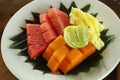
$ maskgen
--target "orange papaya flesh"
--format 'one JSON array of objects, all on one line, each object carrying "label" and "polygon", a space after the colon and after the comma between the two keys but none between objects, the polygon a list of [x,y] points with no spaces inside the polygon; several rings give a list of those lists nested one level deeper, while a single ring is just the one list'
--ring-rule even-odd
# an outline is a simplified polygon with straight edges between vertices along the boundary
[{"label": "orange papaya flesh", "polygon": [[96,49],[95,48],[90,42],[88,45],[83,48],[79,49],[72,49],[68,55],[67,53],[67,55],[60,65],[59,69],[64,73],[66,73],[73,69],[75,67],[87,58],[94,53]]},{"label": "orange papaya flesh", "polygon": [[43,56],[48,62],[49,60],[53,54],[55,50],[56,50],[61,47],[61,46],[65,44],[65,43],[64,39],[62,35],[58,36],[55,40],[51,42],[43,54]]},{"label": "orange papaya flesh", "polygon": [[59,68],[58,67],[60,64],[53,55],[48,62],[47,65],[52,72],[57,72],[55,71]]},{"label": "orange papaya flesh", "polygon": [[90,42],[87,46],[83,47],[85,48],[75,49],[70,49],[65,43],[64,39],[62,35],[61,35],[58,37],[51,43],[50,44],[44,53],[43,56],[48,62],[47,65],[50,69],[53,73],[54,72],[58,71],[59,68],[63,73],[66,73],[73,69],[75,67],[87,58],[94,53],[96,49],[95,48]]},{"label": "orange papaya flesh", "polygon": [[[83,61],[83,53],[78,49],[72,49],[70,52],[70,54],[69,52],[65,58],[66,61],[64,61],[64,63],[60,63],[62,64],[61,65],[65,65],[63,66],[67,68],[63,68],[63,67],[59,69],[63,72],[66,73],[68,72],[76,66]],[[70,63],[68,64],[63,64],[68,61]],[[60,67],[61,67],[62,66],[60,66]]]},{"label": "orange papaya flesh", "polygon": [[61,63],[62,60],[63,62],[63,60],[69,52],[69,49],[64,45],[62,46],[53,53],[53,55],[57,60],[57,61]]},{"label": "orange papaya flesh", "polygon": [[[53,53],[52,57],[49,59],[47,66],[51,69],[52,72],[56,72],[59,69],[59,66],[63,60],[65,58],[69,51],[69,49],[65,45],[62,46]],[[52,64],[55,62],[54,60],[56,60],[56,62],[59,62],[57,64],[54,64],[54,66]],[[53,58],[55,58],[53,59]],[[52,61],[53,60],[53,61]],[[52,66],[51,65],[52,65]]]},{"label": "orange papaya flesh", "polygon": [[93,44],[89,43],[88,45],[83,48],[80,48],[81,53],[82,52],[85,59],[91,55],[96,51],[96,49]]},{"label": "orange papaya flesh", "polygon": [[43,58],[47,60],[48,62],[49,60],[53,54],[54,50],[50,47],[48,47],[45,51],[42,56],[43,56]]},{"label": "orange papaya flesh", "polygon": [[71,69],[72,65],[69,61],[65,58],[61,63],[59,67],[60,70],[64,73],[66,73]]},{"label": "orange papaya flesh", "polygon": [[73,65],[78,65],[76,64],[80,63],[80,59],[83,57],[83,53],[78,49],[72,49],[68,55],[67,54],[66,59]]},{"label": "orange papaya flesh", "polygon": [[50,46],[53,50],[57,50],[59,48],[63,45],[65,45],[64,37],[61,35],[57,37],[50,45]]}]

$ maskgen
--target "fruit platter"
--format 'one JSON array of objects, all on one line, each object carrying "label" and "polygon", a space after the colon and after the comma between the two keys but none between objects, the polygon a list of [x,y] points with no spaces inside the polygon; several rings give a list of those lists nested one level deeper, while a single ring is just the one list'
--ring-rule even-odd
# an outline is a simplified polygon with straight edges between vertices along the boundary
[{"label": "fruit platter", "polygon": [[[118,17],[116,16],[114,12],[103,4],[98,1],[92,1],[88,0],[88,2],[86,1],[80,0],[82,1],[76,0],[74,1],[70,0],[68,4],[66,1],[58,0],[56,0],[53,4],[52,1],[39,1],[35,0],[37,1],[33,1],[18,11],[12,18],[8,23],[6,28],[4,31],[2,39],[2,53],[6,53],[7,54],[3,54],[3,58],[7,66],[10,70],[14,74],[20,79],[25,80],[25,79],[34,80],[57,80],[55,79],[61,80],[61,77],[63,78],[62,80],[91,80],[92,75],[94,80],[104,78],[108,73],[112,71],[119,61],[119,57],[117,53],[120,50],[117,47],[116,41],[120,38],[118,37],[117,36],[119,31],[114,32],[117,30],[112,27],[114,25],[118,26],[120,24],[113,23],[109,23],[113,21],[109,21],[107,16],[100,10],[102,10],[101,5],[106,9],[109,11],[105,13],[111,12],[113,18],[115,18],[116,22],[119,23]],[[113,51],[111,51],[112,45],[115,46]],[[11,26],[15,27],[14,28],[13,31],[11,30]],[[21,74],[21,70],[23,71],[25,75]],[[95,4],[98,4],[97,9]],[[30,75],[29,79],[27,75],[28,74]],[[112,62],[108,62],[109,59]],[[115,59],[111,58],[113,57],[117,59]],[[17,23],[16,19],[18,19]],[[27,11],[25,10],[30,9]]]}]

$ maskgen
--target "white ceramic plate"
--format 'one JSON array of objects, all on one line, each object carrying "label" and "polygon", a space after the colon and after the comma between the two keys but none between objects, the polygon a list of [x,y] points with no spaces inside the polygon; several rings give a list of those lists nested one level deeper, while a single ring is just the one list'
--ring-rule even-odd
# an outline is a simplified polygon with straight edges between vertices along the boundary
[{"label": "white ceramic plate", "polygon": [[68,7],[71,3],[73,0],[36,0],[34,1],[33,1],[22,8],[11,18],[6,27],[3,33],[1,44],[2,55],[5,62],[5,63],[9,69],[18,79],[23,80],[97,80],[102,79],[110,73],[116,66],[119,63],[120,59],[120,48],[119,50],[120,42],[120,35],[119,37],[120,29],[120,20],[112,10],[102,3],[96,0],[74,0],[77,5],[80,9],[81,8],[87,4],[91,4],[91,7],[90,12],[94,13],[98,12],[99,14],[97,18],[101,21],[104,21],[104,24],[105,28],[109,28],[110,30],[110,34],[114,34],[116,38],[115,39],[114,41],[110,43],[110,44],[107,48],[102,54],[104,58],[101,61],[99,66],[95,68],[93,68],[87,73],[82,72],[78,75],[72,76],[56,75],[50,74],[42,74],[42,72],[37,70],[33,70],[31,64],[27,63],[24,62],[26,58],[25,57],[17,56],[17,54],[19,51],[20,50],[10,49],[7,47],[13,42],[8,39],[21,31],[19,27],[20,26],[25,26],[25,22],[24,19],[32,19],[31,11],[39,12],[41,13],[46,12],[50,5],[52,5],[55,7],[59,7],[60,2],[62,2]]}]

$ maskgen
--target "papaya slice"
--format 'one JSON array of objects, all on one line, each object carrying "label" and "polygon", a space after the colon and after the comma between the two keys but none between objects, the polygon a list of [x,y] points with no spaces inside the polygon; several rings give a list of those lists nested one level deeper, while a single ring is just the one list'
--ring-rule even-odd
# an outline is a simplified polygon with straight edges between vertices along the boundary
[{"label": "papaya slice", "polygon": [[[56,72],[58,70],[59,66],[68,53],[69,51],[69,50],[66,45],[64,45],[62,46],[54,52],[52,56],[49,60],[47,64],[47,65],[50,69],[52,72]],[[55,60],[56,60],[56,61],[55,62]],[[54,63],[55,63],[55,64],[54,65]]]},{"label": "papaya slice", "polygon": [[92,43],[89,43],[88,45],[83,48],[80,48],[80,51],[84,54],[84,58],[86,58],[93,54],[96,50],[96,49]]},{"label": "papaya slice", "polygon": [[47,65],[52,72],[56,72],[57,71],[58,67],[60,64],[53,55],[48,62]]},{"label": "papaya slice", "polygon": [[75,67],[82,62],[87,58],[94,53],[96,49],[95,48],[90,42],[88,45],[83,48],[77,49],[75,49],[75,48],[71,50],[69,54],[67,54],[67,56],[65,58],[61,63],[59,69],[64,73],[66,73],[73,69]]},{"label": "papaya slice", "polygon": [[65,43],[64,39],[62,35],[58,36],[55,40],[52,41],[54,42],[51,42],[43,54],[43,56],[48,62],[49,60],[53,54],[55,50],[56,50],[61,47],[61,46],[65,44]]},{"label": "papaya slice", "polygon": [[62,62],[60,66],[60,70],[65,73],[67,73],[68,72],[76,66],[83,61],[83,53],[78,49],[72,49],[69,54],[66,55],[68,56],[66,56],[64,61]]},{"label": "papaya slice", "polygon": [[64,73],[66,73],[71,69],[72,65],[69,61],[65,58],[61,63],[59,67],[60,70]]}]

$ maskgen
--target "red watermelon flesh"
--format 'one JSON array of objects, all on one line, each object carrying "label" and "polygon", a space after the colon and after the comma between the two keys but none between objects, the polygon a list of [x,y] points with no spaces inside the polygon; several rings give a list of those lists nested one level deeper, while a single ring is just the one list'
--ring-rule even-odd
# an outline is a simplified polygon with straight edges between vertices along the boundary
[{"label": "red watermelon flesh", "polygon": [[47,13],[44,13],[39,16],[40,20],[40,23],[48,22],[51,23],[51,22]]},{"label": "red watermelon flesh", "polygon": [[42,50],[45,50],[46,46],[40,46],[42,45],[38,46],[37,45],[35,46],[36,45],[33,45],[29,46],[28,52],[29,54],[31,59],[35,59],[36,58],[40,55],[42,55],[40,54],[44,51]]},{"label": "red watermelon flesh", "polygon": [[48,26],[41,27],[43,32],[45,32],[49,30],[47,29],[52,30],[57,36],[56,31],[57,30],[55,30],[53,25],[47,13],[44,13],[40,15],[40,23],[47,23]]},{"label": "red watermelon flesh", "polygon": [[55,31],[54,31],[49,23],[45,22],[46,23],[42,23],[41,26],[42,33],[43,37],[44,38],[46,43],[49,43],[54,40],[57,36],[55,33]]},{"label": "red watermelon flesh", "polygon": [[37,57],[44,51],[47,46],[47,44],[44,39],[42,35],[42,31],[41,30],[40,25],[36,24],[28,24],[26,25],[27,29],[27,38],[28,48],[28,52],[31,59],[33,59]]},{"label": "red watermelon flesh", "polygon": [[63,34],[63,29],[67,26],[69,25],[69,19],[68,15],[64,12],[59,10],[60,9],[54,8],[52,8],[48,10],[48,15],[55,29],[59,35],[62,34]]},{"label": "red watermelon flesh", "polygon": [[57,36],[56,32],[55,31],[52,23],[51,22],[49,17],[47,13],[44,13],[40,15],[41,29],[43,34],[44,40],[45,38],[46,43],[49,43],[54,40]]}]

